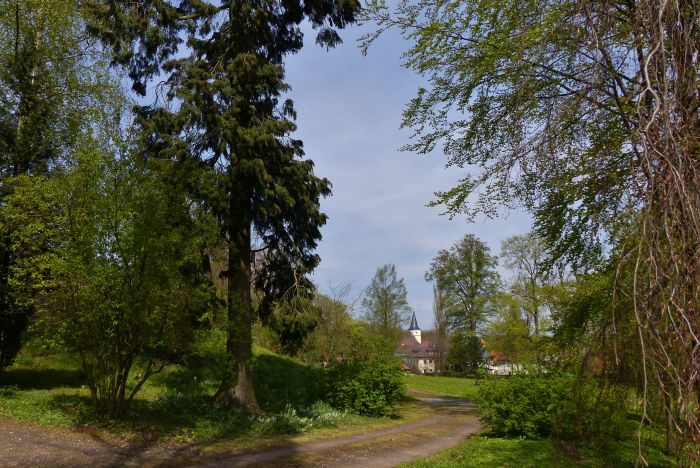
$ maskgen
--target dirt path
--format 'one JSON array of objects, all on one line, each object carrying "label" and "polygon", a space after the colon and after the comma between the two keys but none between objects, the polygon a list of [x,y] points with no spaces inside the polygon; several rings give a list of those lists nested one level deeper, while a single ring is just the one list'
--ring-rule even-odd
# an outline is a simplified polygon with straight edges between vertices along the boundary
[{"label": "dirt path", "polygon": [[453,446],[479,430],[480,426],[471,403],[464,400],[437,397],[412,390],[410,395],[435,408],[434,413],[420,420],[366,433],[326,440],[284,446],[242,455],[203,455],[193,446],[171,443],[125,440],[101,432],[35,427],[0,418],[0,466],[31,466],[81,466],[100,467],[123,466],[204,466],[208,467],[249,466],[295,466],[390,467]]}]

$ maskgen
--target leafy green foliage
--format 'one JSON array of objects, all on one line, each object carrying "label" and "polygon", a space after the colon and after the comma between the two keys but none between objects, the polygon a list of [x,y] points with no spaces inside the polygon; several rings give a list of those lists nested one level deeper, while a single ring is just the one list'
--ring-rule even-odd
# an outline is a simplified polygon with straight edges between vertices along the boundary
[{"label": "leafy green foliage", "polygon": [[312,298],[296,295],[293,297],[284,299],[276,303],[274,308],[267,320],[268,325],[276,332],[279,339],[282,351],[291,356],[296,356],[300,353],[305,342],[309,336],[317,327],[321,320],[321,310],[317,307]]},{"label": "leafy green foliage", "polygon": [[481,413],[481,419],[487,424],[490,431],[497,436],[537,438],[546,436],[553,432],[555,424],[555,415],[565,402],[571,398],[571,394],[575,380],[569,373],[553,376],[529,375],[519,375],[506,378],[495,378],[483,381],[479,389],[478,400]]},{"label": "leafy green foliage", "polygon": [[[472,218],[479,212],[493,217],[502,208],[523,204],[534,211],[537,226],[554,247],[558,257],[565,254],[573,261],[585,263],[600,246],[606,232],[616,225],[619,213],[627,209],[635,175],[630,141],[636,131],[634,99],[639,99],[642,86],[633,68],[642,66],[629,58],[635,56],[632,24],[636,19],[635,8],[617,10],[618,5],[601,2],[514,0],[455,2],[401,0],[393,5],[383,0],[368,1],[363,18],[377,22],[378,30],[365,36],[365,48],[385,30],[398,29],[410,43],[404,65],[425,77],[427,85],[419,89],[404,111],[403,126],[414,128],[414,140],[404,149],[426,154],[440,146],[447,159],[446,165],[470,169],[455,188],[437,194],[436,204],[443,204],[450,215],[463,213]],[[594,41],[587,18],[601,18],[599,38],[605,36],[605,43]],[[631,81],[625,82],[613,78],[622,74]],[[600,58],[606,50],[610,61]]]},{"label": "leafy green foliage", "polygon": [[391,339],[397,336],[403,325],[407,324],[412,310],[407,302],[407,293],[403,278],[398,279],[395,265],[387,264],[378,268],[365,292],[362,302],[366,320],[384,339]]},{"label": "leafy green foliage", "polygon": [[[196,275],[199,260],[199,237],[195,236],[184,201],[179,195],[166,191],[157,178],[136,164],[127,156],[117,160],[98,152],[78,153],[76,162],[64,174],[45,181],[18,178],[5,210],[5,219],[12,224],[13,245],[26,248],[13,280],[28,293],[26,299],[39,310],[39,325],[44,332],[80,355],[95,409],[100,413],[113,417],[122,416],[135,395],[148,377],[169,362],[179,359],[186,350],[195,320],[207,303],[208,288],[199,284]],[[130,369],[139,360],[143,360],[143,369],[134,382],[130,382]],[[51,249],[42,249],[43,244],[51,244]]]},{"label": "leafy green foliage", "polygon": [[485,346],[490,350],[494,350],[505,355],[511,363],[521,364],[535,362],[535,353],[538,344],[535,337],[531,336],[531,329],[527,320],[523,316],[521,305],[518,300],[509,294],[504,292],[496,297],[494,303],[495,316],[485,329],[484,336]]},{"label": "leafy green foliage", "polygon": [[405,381],[398,360],[393,354],[393,344],[382,339],[370,338],[362,334],[356,334],[354,338],[353,347],[350,355],[331,369],[328,376],[328,394],[327,399],[332,406],[363,415],[377,416],[389,414],[393,411],[394,405],[404,397]]},{"label": "leafy green foliage", "polygon": [[495,436],[536,438],[552,435],[559,440],[572,441],[581,444],[594,441],[599,444],[605,444],[611,440],[630,440],[635,426],[633,420],[628,419],[629,389],[621,386],[601,387],[594,379],[579,377],[567,372],[553,372],[545,374],[521,374],[505,378],[489,378],[480,385],[478,399],[481,411],[481,417]]},{"label": "leafy green foliage", "polygon": [[[0,207],[6,205],[14,184],[8,179],[19,175],[46,176],[66,161],[77,148],[85,145],[90,136],[100,135],[113,124],[123,100],[97,48],[85,38],[84,22],[79,4],[71,0],[25,0],[0,4],[0,150]],[[9,220],[0,220],[0,310],[0,371],[11,362],[21,345],[25,329],[35,309],[22,298],[23,293],[13,286],[14,271],[22,261],[23,250],[11,242]]]},{"label": "leafy green foliage", "polygon": [[546,243],[535,233],[531,232],[525,235],[513,236],[504,240],[501,245],[501,257],[504,261],[504,265],[515,274],[510,290],[513,295],[518,301],[525,315],[529,328],[532,328],[532,335],[538,338],[543,330],[541,321],[547,310],[547,304],[544,292],[545,286],[552,282],[554,275],[554,269],[549,267]]},{"label": "leafy green foliage", "polygon": [[473,235],[469,234],[456,243],[448,250],[441,250],[433,260],[430,268],[425,276],[427,280],[435,281],[451,305],[450,310],[450,325],[453,330],[458,330],[475,336],[478,328],[489,311],[490,302],[500,283],[499,276],[495,269],[497,265],[497,258],[491,255],[489,247]]},{"label": "leafy green foliage", "polygon": [[314,303],[318,309],[320,314],[319,324],[306,340],[302,355],[305,362],[316,363],[323,362],[328,363],[339,359],[348,354],[351,347],[351,337],[353,322],[347,305],[340,300],[317,293],[314,298]]},{"label": "leafy green foliage", "polygon": [[[159,74],[167,76],[163,79],[165,104],[137,108],[138,124],[142,127],[147,157],[172,163],[181,182],[195,199],[208,208],[219,221],[227,251],[229,361],[225,370],[218,398],[221,403],[259,412],[250,377],[253,313],[250,284],[263,293],[262,311],[281,299],[293,285],[308,288],[306,276],[320,261],[313,252],[321,236],[319,228],[327,221],[319,206],[321,198],[330,194],[330,182],[313,174],[313,162],[304,158],[303,143],[291,136],[296,129],[294,103],[283,96],[289,88],[284,79],[284,58],[304,47],[300,24],[307,19],[318,31],[317,42],[329,47],[341,42],[336,30],[353,22],[360,4],[355,0],[339,0],[327,2],[253,2],[234,0],[224,3],[204,1],[170,0],[135,4],[127,0],[114,0],[106,4],[94,1],[86,2],[91,15],[91,31],[112,47],[114,61],[127,69],[136,93],[145,94],[147,84]],[[199,173],[217,171],[213,188],[204,191],[196,182]],[[253,275],[254,252],[259,253]]]},{"label": "leafy green foliage", "polygon": [[464,332],[458,331],[451,336],[450,345],[447,356],[446,367],[448,373],[452,375],[468,375],[473,376],[482,366],[486,362],[485,351],[481,338]]}]

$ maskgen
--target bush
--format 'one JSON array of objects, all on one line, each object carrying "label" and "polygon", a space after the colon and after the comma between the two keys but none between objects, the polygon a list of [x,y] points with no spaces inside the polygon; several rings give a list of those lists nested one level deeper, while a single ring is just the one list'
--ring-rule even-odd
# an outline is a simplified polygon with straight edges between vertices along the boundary
[{"label": "bush", "polygon": [[[3,209],[5,221],[15,227],[10,237],[17,249],[39,243],[51,245],[51,249],[22,256],[15,268],[14,284],[31,292],[26,300],[37,309],[35,323],[47,340],[59,342],[80,356],[94,408],[101,415],[115,418],[124,416],[136,394],[151,375],[160,371],[169,362],[180,360],[188,350],[195,321],[213,296],[213,291],[202,280],[200,273],[202,241],[185,199],[133,158],[85,150],[74,155],[75,160],[52,179],[42,181],[32,178],[14,178],[12,193]],[[37,204],[41,210],[27,210]]]},{"label": "bush", "polygon": [[624,400],[625,388],[601,387],[592,378],[577,378],[574,374],[562,372],[548,374],[515,375],[510,377],[488,378],[481,383],[477,399],[481,410],[481,420],[489,426],[491,432],[494,436],[536,438],[552,435],[561,440],[589,441],[594,439],[603,440],[623,437],[628,431]]},{"label": "bush", "polygon": [[571,389],[574,384],[574,379],[570,374],[546,375],[519,375],[506,378],[493,378],[483,381],[479,389],[478,398],[482,421],[488,425],[492,433],[497,436],[536,438],[549,435],[554,425],[555,414],[565,401],[571,397]]},{"label": "bush", "polygon": [[355,338],[351,355],[331,369],[328,376],[328,392],[327,399],[332,406],[359,414],[371,416],[381,416],[391,413],[396,402],[404,398],[405,384],[399,362],[393,353],[389,343],[373,343],[363,338]]}]

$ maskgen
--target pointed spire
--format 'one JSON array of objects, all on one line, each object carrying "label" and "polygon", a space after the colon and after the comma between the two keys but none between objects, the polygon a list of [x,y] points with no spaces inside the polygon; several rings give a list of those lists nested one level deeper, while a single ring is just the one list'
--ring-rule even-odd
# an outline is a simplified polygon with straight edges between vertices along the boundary
[{"label": "pointed spire", "polygon": [[413,313],[411,323],[409,330],[410,331],[416,330],[420,330],[420,328],[418,326],[416,316],[414,311]]}]

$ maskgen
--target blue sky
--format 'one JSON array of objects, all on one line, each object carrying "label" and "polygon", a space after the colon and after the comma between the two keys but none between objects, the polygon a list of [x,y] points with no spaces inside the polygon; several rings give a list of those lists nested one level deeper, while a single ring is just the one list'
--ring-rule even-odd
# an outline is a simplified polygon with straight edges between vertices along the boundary
[{"label": "blue sky", "polygon": [[440,215],[441,209],[426,207],[434,192],[450,188],[465,173],[460,168],[445,169],[442,153],[422,156],[398,150],[409,139],[410,129],[399,130],[403,107],[414,95],[421,81],[412,71],[401,68],[401,55],[408,46],[397,34],[387,34],[377,41],[366,56],[362,56],[356,41],[370,26],[342,30],[343,44],[329,51],[314,44],[315,34],[310,30],[306,36],[306,47],[298,54],[287,59],[287,77],[298,114],[298,137],[304,141],[307,157],[315,161],[317,174],[330,179],[333,184],[333,196],[322,203],[322,208],[329,217],[318,252],[323,259],[313,278],[323,292],[333,286],[352,284],[354,295],[359,295],[369,282],[378,266],[387,263],[394,263],[400,276],[405,279],[409,300],[423,329],[432,328],[432,286],[424,280],[424,273],[439,249],[448,248],[465,234],[472,233],[488,243],[493,253],[497,253],[502,239],[530,230],[530,217],[521,212],[511,212],[498,219],[468,223],[462,218],[449,219]]}]

